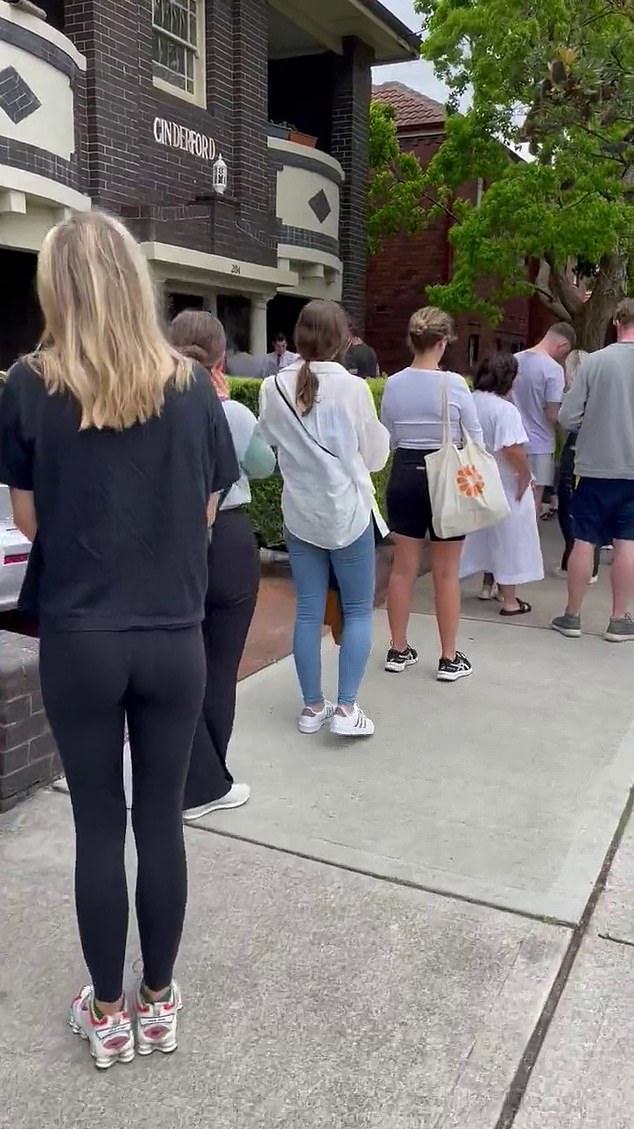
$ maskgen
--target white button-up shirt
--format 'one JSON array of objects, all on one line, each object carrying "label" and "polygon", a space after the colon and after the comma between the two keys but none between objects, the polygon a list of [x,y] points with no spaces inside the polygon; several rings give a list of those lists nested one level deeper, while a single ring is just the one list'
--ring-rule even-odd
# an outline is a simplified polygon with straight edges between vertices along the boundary
[{"label": "white button-up shirt", "polygon": [[[260,395],[260,428],[263,438],[277,449],[279,466],[284,482],[282,505],[285,526],[295,537],[321,548],[335,550],[349,546],[365,532],[374,510],[382,533],[387,531],[376,510],[375,490],[369,473],[382,470],[389,456],[389,433],[378,420],[375,405],[368,385],[336,362],[312,362],[311,367],[320,382],[313,410],[302,418],[296,403],[296,381],[301,362],[297,362],[277,375],[264,380]],[[283,394],[276,387],[276,378]]]}]

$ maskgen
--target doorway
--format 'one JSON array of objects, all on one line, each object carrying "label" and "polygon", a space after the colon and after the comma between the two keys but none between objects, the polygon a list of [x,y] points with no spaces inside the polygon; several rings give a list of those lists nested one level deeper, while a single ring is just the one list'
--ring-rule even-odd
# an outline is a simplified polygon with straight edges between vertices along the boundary
[{"label": "doorway", "polygon": [[278,294],[269,302],[267,314],[267,323],[268,339],[270,343],[276,334],[281,332],[285,335],[290,349],[294,350],[294,331],[300,312],[307,303],[308,299],[284,294]]},{"label": "doorway", "polygon": [[242,295],[226,295],[218,294],[217,299],[217,315],[223,326],[226,334],[228,352],[249,352],[251,305],[250,300]]},{"label": "doorway", "polygon": [[43,329],[43,322],[36,290],[37,255],[33,253],[0,248],[0,369],[6,370],[22,355],[33,350],[38,343]]}]

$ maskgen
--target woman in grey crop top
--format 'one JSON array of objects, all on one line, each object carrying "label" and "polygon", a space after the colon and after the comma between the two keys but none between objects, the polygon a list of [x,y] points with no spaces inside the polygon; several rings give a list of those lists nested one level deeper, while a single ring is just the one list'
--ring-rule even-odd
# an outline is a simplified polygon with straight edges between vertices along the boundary
[{"label": "woman in grey crop top", "polygon": [[476,442],[483,443],[482,433],[471,392],[464,378],[457,373],[441,371],[440,364],[447,345],[455,339],[452,319],[440,309],[426,307],[413,314],[409,326],[409,342],[413,355],[412,365],[389,378],[382,401],[381,420],[390,432],[394,458],[387,494],[388,520],[395,547],[387,604],[391,638],[385,669],[398,674],[418,661],[418,653],[408,644],[407,633],[413,588],[420,571],[422,544],[427,537],[431,543],[432,574],[441,651],[437,680],[452,682],[472,674],[471,664],[456,647],[460,608],[459,568],[463,539],[441,540],[435,532],[424,456],[441,448],[443,440],[444,387],[448,394],[452,441],[460,445],[465,430]]}]

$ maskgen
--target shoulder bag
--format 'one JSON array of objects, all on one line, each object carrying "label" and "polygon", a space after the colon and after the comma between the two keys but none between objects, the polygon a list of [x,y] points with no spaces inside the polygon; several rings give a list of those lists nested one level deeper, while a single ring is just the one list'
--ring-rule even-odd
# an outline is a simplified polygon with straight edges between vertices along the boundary
[{"label": "shoulder bag", "polygon": [[431,502],[434,532],[442,539],[460,537],[494,525],[508,517],[510,510],[495,458],[474,441],[461,423],[464,445],[460,449],[452,442],[448,378],[443,376],[443,443],[439,450],[425,457]]}]

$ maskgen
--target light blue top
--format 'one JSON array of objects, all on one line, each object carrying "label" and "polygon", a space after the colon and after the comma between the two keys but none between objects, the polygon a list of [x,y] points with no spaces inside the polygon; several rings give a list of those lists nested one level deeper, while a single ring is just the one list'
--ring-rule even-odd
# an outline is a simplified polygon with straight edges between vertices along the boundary
[{"label": "light blue top", "polygon": [[251,492],[248,479],[265,479],[273,473],[276,461],[273,449],[256,433],[257,419],[246,406],[237,401],[229,399],[222,403],[232,436],[237,457],[242,474],[238,482],[234,484],[221,507],[223,511],[233,509],[251,502]]}]

